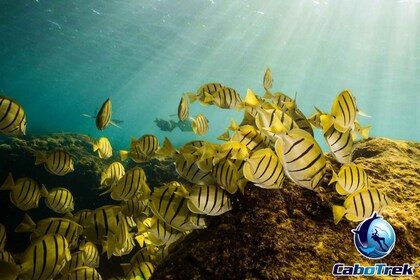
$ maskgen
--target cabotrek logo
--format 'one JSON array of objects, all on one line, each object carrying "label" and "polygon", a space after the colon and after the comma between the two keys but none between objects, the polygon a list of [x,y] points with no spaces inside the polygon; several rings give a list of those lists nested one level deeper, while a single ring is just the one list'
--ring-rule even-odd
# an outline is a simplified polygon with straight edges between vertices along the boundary
[{"label": "cabotrek logo", "polygon": [[[354,237],[354,244],[358,252],[365,257],[371,259],[380,259],[390,254],[394,247],[396,239],[395,232],[391,225],[375,212],[374,212],[372,216],[366,219],[359,224],[356,229],[352,230]],[[343,263],[336,263],[333,268],[332,274],[335,276],[378,276],[382,275],[399,276],[413,276],[415,266],[411,266],[407,263],[405,263],[401,266],[389,266],[384,263],[377,263],[372,266],[362,266],[357,263],[352,266],[347,266]]]}]

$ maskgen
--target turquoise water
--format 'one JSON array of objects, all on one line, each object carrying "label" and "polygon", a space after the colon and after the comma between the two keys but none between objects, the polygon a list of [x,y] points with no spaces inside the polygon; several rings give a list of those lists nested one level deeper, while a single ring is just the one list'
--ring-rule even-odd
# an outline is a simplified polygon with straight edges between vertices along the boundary
[{"label": "turquoise water", "polygon": [[[27,133],[76,132],[88,134],[94,137],[107,136],[116,149],[127,149],[132,135],[138,138],[145,133],[155,134],[162,142],[165,135],[178,145],[199,137],[190,132],[181,132],[177,129],[170,133],[160,131],[153,121],[157,117],[165,118],[176,113],[182,92],[196,91],[203,83],[220,82],[237,90],[244,97],[248,87],[258,94],[263,95],[262,81],[266,66],[270,66],[274,79],[273,90],[283,92],[292,97],[297,92],[297,103],[306,116],[312,114],[314,105],[328,112],[334,99],[344,88],[349,88],[357,98],[358,106],[372,118],[359,118],[363,125],[372,124],[371,136],[419,141],[420,46],[420,1],[362,0],[238,1],[199,0],[187,1],[96,0],[92,1],[3,0],[0,4],[0,89],[4,95],[14,98],[25,108],[28,121]],[[240,122],[243,113],[224,110],[211,106],[206,108],[195,102],[190,107],[190,115],[204,113],[210,121],[210,129],[205,138],[214,141],[229,124],[231,116]],[[114,118],[123,120],[122,129],[109,127],[103,132],[97,131],[94,120],[82,117],[83,113],[93,114],[109,96],[112,100]]]}]

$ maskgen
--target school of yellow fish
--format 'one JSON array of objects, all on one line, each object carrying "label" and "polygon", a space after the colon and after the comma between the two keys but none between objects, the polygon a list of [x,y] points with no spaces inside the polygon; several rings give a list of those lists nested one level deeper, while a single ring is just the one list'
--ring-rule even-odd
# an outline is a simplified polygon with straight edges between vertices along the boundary
[{"label": "school of yellow fish", "polygon": [[[330,184],[335,184],[336,191],[341,195],[348,195],[343,206],[333,205],[333,219],[336,224],[344,217],[352,221],[359,221],[369,217],[375,210],[379,213],[391,202],[380,189],[370,187],[367,173],[352,161],[353,142],[359,134],[367,139],[370,126],[362,128],[356,118],[357,113],[364,114],[358,108],[354,97],[350,90],[343,90],[334,100],[330,113],[324,112],[315,107],[316,112],[308,119],[299,109],[295,100],[280,92],[271,93],[273,81],[269,67],[263,79],[264,96],[259,96],[249,89],[244,100],[236,90],[219,83],[209,83],[200,87],[196,93],[183,93],[178,108],[178,117],[181,122],[191,118],[193,131],[199,136],[205,135],[209,129],[208,119],[201,113],[194,119],[189,116],[189,105],[197,100],[204,106],[214,105],[222,109],[244,110],[244,117],[240,125],[232,119],[225,133],[217,137],[225,143],[219,144],[199,140],[188,142],[177,150],[166,137],[162,145],[154,135],[144,135],[138,139],[133,137],[128,151],[120,151],[122,163],[130,157],[136,163],[146,162],[153,158],[168,158],[173,159],[177,173],[186,181],[171,181],[162,186],[149,187],[145,171],[139,166],[126,170],[121,162],[113,162],[101,173],[99,188],[105,189],[101,195],[108,195],[120,205],[105,205],[95,209],[84,209],[74,212],[75,202],[70,190],[63,187],[48,188],[31,178],[20,178],[15,180],[10,173],[1,186],[0,190],[10,190],[10,202],[23,212],[38,207],[39,200],[43,198],[47,207],[57,213],[64,214],[63,218],[47,218],[34,222],[27,213],[14,232],[30,232],[31,244],[17,260],[3,248],[7,239],[5,226],[0,223],[0,270],[4,279],[103,279],[96,269],[99,265],[100,251],[108,258],[127,255],[135,251],[129,263],[121,263],[126,279],[149,279],[155,268],[166,256],[174,243],[180,240],[193,230],[207,228],[206,216],[220,215],[232,209],[230,196],[239,191],[243,194],[248,182],[265,189],[280,189],[287,178],[299,186],[317,192],[326,172],[327,160],[315,139],[313,129],[321,129],[326,142],[336,160],[343,165],[338,173],[334,172]],[[7,135],[24,135],[26,130],[26,116],[21,106],[9,97],[0,97],[0,131]],[[47,172],[57,176],[63,176],[74,171],[73,159],[64,148],[60,150],[35,152],[35,165],[43,164]],[[95,119],[97,128],[102,131],[110,124],[117,125],[111,120],[112,106],[108,97],[96,116],[84,115]],[[112,146],[106,136],[92,142],[93,149],[101,160],[112,156]]]}]

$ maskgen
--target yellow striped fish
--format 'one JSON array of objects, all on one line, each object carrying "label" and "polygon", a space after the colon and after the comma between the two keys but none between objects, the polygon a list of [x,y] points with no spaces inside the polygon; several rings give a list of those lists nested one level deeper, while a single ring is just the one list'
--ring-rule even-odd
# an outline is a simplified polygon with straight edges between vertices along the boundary
[{"label": "yellow striped fish", "polygon": [[134,267],[138,265],[142,262],[148,262],[153,263],[155,258],[155,253],[150,247],[152,246],[149,246],[142,248],[135,253],[131,258],[129,263],[121,263],[120,266],[128,268],[127,271],[132,267]]},{"label": "yellow striped fish", "polygon": [[6,135],[25,135],[27,122],[25,113],[23,109],[17,102],[10,98],[4,96],[0,96],[0,131]]},{"label": "yellow striped fish", "polygon": [[[333,155],[337,161],[343,164],[348,164],[352,161],[353,143],[353,138],[350,129],[343,133],[335,129],[332,124],[326,131],[324,128],[324,137]],[[323,127],[325,128],[325,123],[322,123]]]},{"label": "yellow striped fish", "polygon": [[217,151],[218,152],[214,155],[213,162],[215,164],[222,160],[233,159],[237,159],[242,160],[249,157],[249,151],[245,143],[242,143],[238,141],[229,141],[222,144]]},{"label": "yellow striped fish", "polygon": [[36,158],[35,165],[44,164],[45,169],[52,174],[58,175],[59,176],[63,176],[69,173],[74,171],[74,164],[72,159],[70,155],[66,151],[62,150],[57,150],[52,152],[46,153],[40,152],[36,152]]},{"label": "yellow striped fish", "polygon": [[15,232],[32,232],[30,238],[32,242],[39,238],[47,234],[59,234],[63,235],[66,239],[68,243],[71,248],[75,248],[77,245],[78,239],[83,230],[82,226],[71,220],[64,218],[48,218],[40,220],[36,223],[31,219],[29,215],[25,213],[23,220],[20,224],[16,227]]},{"label": "yellow striped fish", "polygon": [[13,204],[18,208],[23,211],[27,211],[34,208],[37,208],[41,194],[40,189],[36,181],[30,178],[19,178],[15,183],[10,172],[2,186],[1,185],[0,190],[11,190],[10,195],[10,199]]},{"label": "yellow striped fish", "polygon": [[107,159],[111,157],[112,155],[112,147],[110,142],[109,142],[108,138],[104,137],[102,137],[98,140],[94,139],[93,146],[93,150],[94,152],[98,151],[98,154],[101,159]]},{"label": "yellow striped fish", "polygon": [[204,186],[196,185],[192,187],[191,193],[189,193],[187,205],[191,212],[199,214],[204,214],[212,216],[220,215],[232,209],[231,201],[227,192],[220,188],[216,185],[210,185]]},{"label": "yellow striped fish", "polygon": [[159,219],[158,217],[154,216],[153,216],[150,223],[150,228],[148,231],[148,235],[150,242],[156,246],[161,246],[165,245],[167,246],[175,242],[184,236],[184,233],[175,229]]},{"label": "yellow striped fish", "polygon": [[129,232],[129,226],[126,219],[123,217],[122,213],[118,213],[118,222],[117,227],[115,233],[108,234],[106,242],[104,247],[106,248],[107,254],[108,259],[110,259],[112,255],[117,256],[121,256],[129,254],[135,246],[133,237]]},{"label": "yellow striped fish", "polygon": [[3,262],[10,263],[14,264],[15,262],[15,261],[11,253],[7,251],[2,250],[4,251],[0,251],[0,263]]},{"label": "yellow striped fish", "polygon": [[183,94],[180,101],[178,108],[178,115],[179,121],[184,122],[189,116],[189,109],[187,99],[185,94]]},{"label": "yellow striped fish", "polygon": [[338,176],[333,169],[333,175],[331,180],[329,184],[336,183],[336,189],[339,194],[344,195],[353,193],[358,190],[369,187],[368,176],[364,170],[364,169],[353,163],[347,164],[341,166]]},{"label": "yellow striped fish", "polygon": [[190,93],[186,94],[189,96],[189,102],[192,103],[196,101],[198,99],[202,105],[210,105],[213,103],[210,101],[207,102],[209,103],[204,102],[206,95],[206,93],[211,95],[219,89],[224,87],[225,86],[219,83],[210,83],[202,85],[199,89],[198,89],[196,94]]},{"label": "yellow striped fish", "polygon": [[156,151],[160,148],[159,142],[156,136],[149,134],[148,134],[141,136],[135,143],[136,149],[137,149],[143,154],[148,157],[153,156]]},{"label": "yellow striped fish", "polygon": [[110,124],[112,125],[120,128],[115,122],[111,120],[112,110],[112,104],[110,98],[108,98],[103,104],[95,117],[87,114],[83,114],[83,116],[84,116],[96,119],[96,126],[99,130],[103,130]]},{"label": "yellow striped fish", "polygon": [[350,128],[351,128],[354,123],[356,116],[357,110],[356,101],[354,97],[350,91],[346,89],[340,93],[334,101],[331,110],[331,115],[325,115],[326,120],[329,124],[333,124],[335,129],[340,132],[344,133]]},{"label": "yellow striped fish", "polygon": [[315,140],[312,135],[305,131],[300,129],[294,129],[286,133],[280,134],[280,138],[276,141],[275,148],[277,155],[282,159],[286,172],[290,179],[300,186],[308,189],[313,190],[321,183],[326,171],[326,159],[320,147]]},{"label": "yellow striped fish", "polygon": [[180,231],[191,230],[201,228],[207,227],[204,221],[199,224],[196,223],[197,214],[193,214],[188,208],[187,201],[188,192],[184,186],[178,182],[174,181],[166,185],[155,189],[151,196],[149,207],[154,214],[170,226]]},{"label": "yellow striped fish", "polygon": [[232,141],[235,141],[240,143],[245,144],[249,151],[254,152],[258,150],[263,149],[267,147],[264,143],[264,140],[261,135],[255,128],[255,127],[248,125],[238,126],[234,124],[236,124],[233,120],[230,127],[234,129],[234,132],[231,138]]},{"label": "yellow striped fish", "polygon": [[123,201],[122,201],[120,205],[121,206],[121,210],[124,215],[129,216],[137,217],[144,213],[146,211],[148,204],[148,199],[140,199],[136,197],[133,198],[129,200]]},{"label": "yellow striped fish", "polygon": [[104,193],[111,192],[111,198],[118,201],[125,200],[129,200],[133,198],[137,195],[146,198],[150,195],[150,190],[146,182],[146,176],[144,170],[140,167],[134,167],[126,172],[124,176],[115,184],[107,191]]},{"label": "yellow striped fish", "polygon": [[99,252],[96,246],[96,245],[91,242],[84,242],[86,243],[80,245],[79,248],[79,250],[83,252],[84,257],[84,261],[85,265],[91,267],[95,267],[95,268],[99,267],[99,263],[100,259],[99,256]]},{"label": "yellow striped fish", "polygon": [[257,151],[252,154],[250,158],[245,160],[246,162],[243,167],[243,171],[245,178],[252,182],[257,186],[268,189],[281,188],[285,177],[284,173],[284,169],[279,159],[275,153],[269,148],[265,148]]},{"label": "yellow striped fish", "polygon": [[66,213],[71,215],[67,216],[64,217],[67,218],[68,218],[74,221],[82,226],[85,226],[86,221],[89,216],[92,212],[92,210],[90,209],[83,209],[78,211],[73,215],[70,214],[72,213]]},{"label": "yellow striped fish", "polygon": [[344,202],[343,206],[333,205],[333,209],[334,223],[336,224],[345,216],[348,220],[355,221],[361,221],[371,216],[375,210],[379,215],[391,202],[384,193],[379,190],[375,188],[365,188],[359,190],[348,196]]},{"label": "yellow striped fish", "polygon": [[66,239],[61,234],[47,234],[29,245],[22,255],[20,266],[9,263],[0,263],[0,271],[2,271],[2,277],[9,279],[15,279],[46,280],[55,278],[63,268],[68,260],[69,261],[71,257]]},{"label": "yellow striped fish", "polygon": [[82,251],[78,251],[71,254],[71,257],[70,262],[69,260],[59,274],[64,275],[65,275],[71,270],[75,268],[85,266],[84,259],[84,255]]},{"label": "yellow striped fish", "polygon": [[0,251],[1,253],[4,249],[5,244],[7,239],[7,234],[6,229],[4,225],[0,223]]},{"label": "yellow striped fish", "polygon": [[223,87],[218,90],[212,94],[206,94],[206,97],[204,101],[206,103],[212,103],[219,107],[219,108],[226,109],[233,109],[235,108],[240,109],[242,105],[243,102],[239,94],[235,89],[227,87]]},{"label": "yellow striped fish", "polygon": [[154,271],[154,267],[152,263],[148,262],[143,262],[137,265],[138,266],[131,267],[131,269],[125,273],[125,279],[134,280],[139,280],[143,279],[146,280],[150,279]]},{"label": "yellow striped fish", "polygon": [[85,227],[83,234],[87,237],[87,240],[92,242],[97,245],[102,245],[102,242],[106,236],[107,236],[111,233],[115,233],[117,226],[118,221],[117,214],[121,211],[120,206],[112,205],[106,205],[93,210],[87,219]]},{"label": "yellow striped fish", "polygon": [[72,193],[68,189],[61,187],[54,188],[48,191],[43,184],[41,191],[41,196],[45,198],[45,202],[46,206],[52,210],[57,213],[63,214],[68,212],[72,212],[74,209],[74,199]]},{"label": "yellow striped fish", "polygon": [[237,170],[235,165],[229,160],[222,160],[216,164],[212,170],[212,174],[215,179],[216,177],[217,184],[223,189],[232,194],[236,193],[238,189],[243,189],[248,181],[244,178],[240,179],[241,177]]},{"label": "yellow striped fish", "polygon": [[269,67],[267,67],[264,75],[263,82],[263,86],[265,90],[268,90],[272,88],[272,85],[273,81],[271,71]]},{"label": "yellow striped fish", "polygon": [[106,171],[101,173],[101,177],[100,181],[101,185],[110,186],[111,186],[117,183],[119,179],[121,179],[125,174],[125,170],[123,165],[119,162],[113,162],[107,167]]},{"label": "yellow striped fish", "polygon": [[66,274],[61,277],[60,280],[76,280],[81,279],[98,280],[102,280],[102,278],[98,271],[94,268],[87,266],[83,266],[81,267],[77,267],[72,269]]},{"label": "yellow striped fish", "polygon": [[191,119],[192,123],[192,128],[195,134],[196,134],[199,136],[204,136],[207,132],[209,128],[207,118],[202,114],[198,114],[195,120],[193,119]]},{"label": "yellow striped fish", "polygon": [[215,184],[217,180],[211,175],[211,171],[205,171],[201,170],[197,164],[197,159],[195,156],[188,154],[181,154],[176,155],[175,165],[177,173],[183,178],[192,183],[200,185]]}]

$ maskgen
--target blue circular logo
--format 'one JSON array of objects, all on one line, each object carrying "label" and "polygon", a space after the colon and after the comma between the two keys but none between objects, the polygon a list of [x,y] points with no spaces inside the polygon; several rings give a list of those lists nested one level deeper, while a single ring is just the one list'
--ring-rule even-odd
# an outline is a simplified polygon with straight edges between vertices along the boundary
[{"label": "blue circular logo", "polygon": [[371,217],[365,220],[359,224],[357,228],[352,230],[354,234],[354,243],[359,253],[368,258],[373,259],[378,259],[382,258],[386,256],[391,252],[394,247],[396,238],[394,230],[391,225],[375,212]]}]

